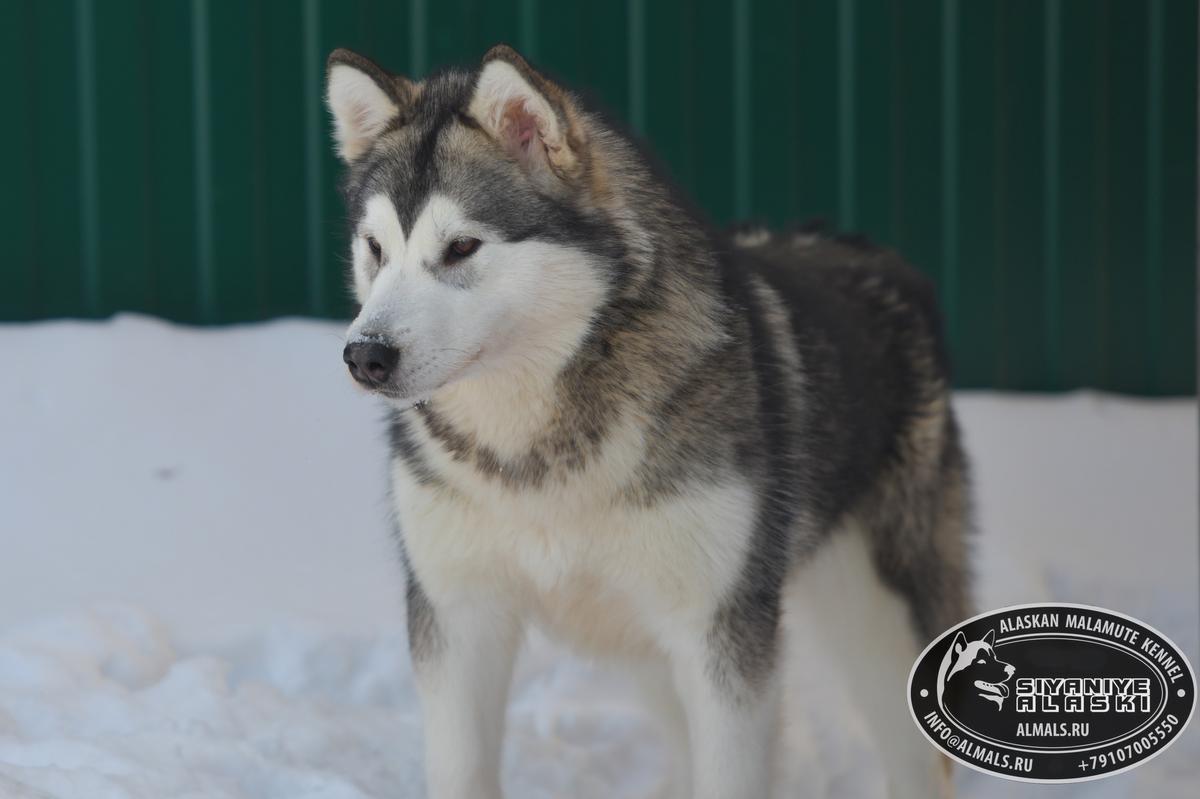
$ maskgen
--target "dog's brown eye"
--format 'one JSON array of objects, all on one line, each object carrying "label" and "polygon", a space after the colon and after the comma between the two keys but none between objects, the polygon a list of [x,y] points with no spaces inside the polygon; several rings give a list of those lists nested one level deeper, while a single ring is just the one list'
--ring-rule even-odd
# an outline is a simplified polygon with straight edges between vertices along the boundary
[{"label": "dog's brown eye", "polygon": [[475,253],[481,245],[481,240],[468,237],[462,237],[452,241],[447,250],[445,259],[447,263],[452,263],[466,258]]},{"label": "dog's brown eye", "polygon": [[370,251],[377,262],[381,260],[382,251],[381,246],[374,237],[367,236],[366,240]]}]

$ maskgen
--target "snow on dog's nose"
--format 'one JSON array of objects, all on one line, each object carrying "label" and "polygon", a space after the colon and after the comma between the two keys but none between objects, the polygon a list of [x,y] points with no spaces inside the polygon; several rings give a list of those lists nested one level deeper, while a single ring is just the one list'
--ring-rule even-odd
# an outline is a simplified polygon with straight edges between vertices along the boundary
[{"label": "snow on dog's nose", "polygon": [[368,388],[376,388],[387,382],[391,377],[399,360],[399,353],[398,349],[379,342],[371,341],[359,341],[347,344],[343,352],[343,359],[355,380]]}]

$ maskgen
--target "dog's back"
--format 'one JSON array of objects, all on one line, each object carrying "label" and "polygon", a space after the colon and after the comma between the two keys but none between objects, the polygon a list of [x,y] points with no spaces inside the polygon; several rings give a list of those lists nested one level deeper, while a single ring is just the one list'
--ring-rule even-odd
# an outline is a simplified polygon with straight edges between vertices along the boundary
[{"label": "dog's back", "polygon": [[[793,498],[799,509],[791,546],[800,553],[788,582],[796,588],[789,600],[792,614],[802,607],[871,723],[887,773],[890,796],[947,798],[952,792],[947,769],[923,765],[937,762],[911,725],[902,694],[903,678],[924,642],[969,615],[966,535],[970,521],[966,464],[950,402],[950,372],[933,285],[894,253],[865,241],[805,232],[788,236],[756,235],[724,249],[725,286],[751,319],[760,319],[752,339],[760,395],[768,397],[758,415],[775,450],[784,450],[771,495]],[[790,368],[799,378],[780,380]]]},{"label": "dog's back", "polygon": [[[963,535],[969,519],[966,464],[949,400],[950,369],[934,285],[894,252],[857,237],[837,237],[816,230],[777,235],[758,230],[753,236],[735,235],[727,246],[724,270],[736,296],[750,275],[768,285],[788,309],[788,325],[797,350],[804,388],[798,395],[778,398],[792,426],[799,419],[803,425],[793,436],[809,501],[816,499],[825,524],[851,513],[872,535],[876,565],[883,577],[910,600],[918,628],[928,638],[968,615],[966,549]],[[760,378],[766,392],[779,385],[760,365]]]}]

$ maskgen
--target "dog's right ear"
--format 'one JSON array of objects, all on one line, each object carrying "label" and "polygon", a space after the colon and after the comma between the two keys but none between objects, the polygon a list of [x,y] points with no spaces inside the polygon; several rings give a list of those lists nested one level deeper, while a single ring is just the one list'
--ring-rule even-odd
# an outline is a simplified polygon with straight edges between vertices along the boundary
[{"label": "dog's right ear", "polygon": [[376,138],[386,130],[414,100],[417,88],[409,79],[390,73],[366,57],[345,49],[336,49],[330,55],[327,62],[327,82],[326,101],[334,122],[334,135],[337,153],[347,164],[352,163],[369,150]]},{"label": "dog's right ear", "polygon": [[967,647],[967,640],[962,630],[960,630],[956,635],[953,641],[952,650],[956,656],[962,654]]},{"label": "dog's right ear", "polygon": [[513,49],[500,43],[485,53],[472,98],[468,106],[468,114],[528,173],[548,186],[557,187],[557,181],[571,182],[586,174],[588,159],[587,139],[575,101],[567,92],[539,73]]}]

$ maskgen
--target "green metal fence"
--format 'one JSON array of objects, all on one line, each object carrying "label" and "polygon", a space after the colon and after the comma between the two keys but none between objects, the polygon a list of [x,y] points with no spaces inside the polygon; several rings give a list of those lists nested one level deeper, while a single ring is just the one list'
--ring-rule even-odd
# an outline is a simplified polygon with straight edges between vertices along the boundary
[{"label": "green metal fence", "polygon": [[341,274],[342,226],[321,93],[325,53],[347,45],[417,77],[440,64],[474,62],[493,42],[508,41],[555,74],[583,88],[648,139],[676,177],[719,222],[751,216],[776,222],[818,216],[897,246],[939,283],[961,385],[1055,390],[1084,385],[1149,394],[1194,392],[1195,350],[1197,6],[1195,0],[701,0],[635,0],[573,4],[564,0],[189,0],[5,0],[0,6],[0,73],[8,77],[0,145],[4,188],[0,189],[0,320],[142,311],[188,322],[219,323],[291,314],[339,316],[347,309]]}]

